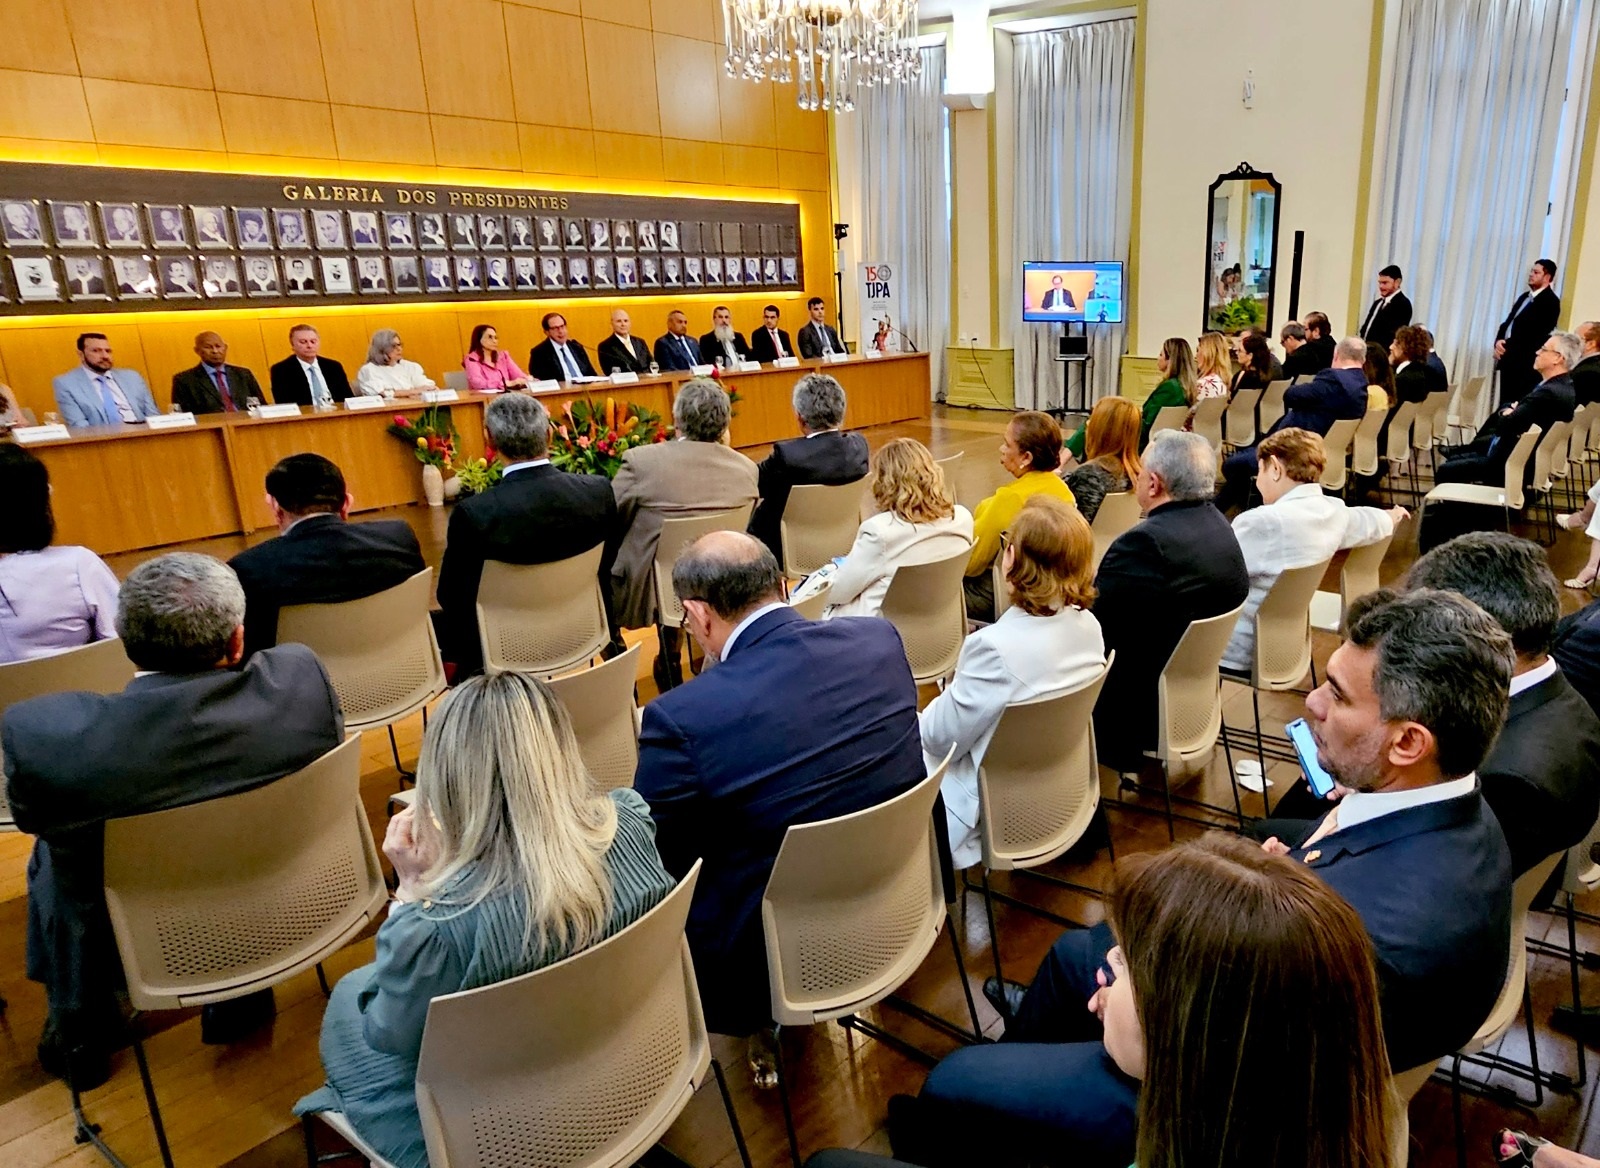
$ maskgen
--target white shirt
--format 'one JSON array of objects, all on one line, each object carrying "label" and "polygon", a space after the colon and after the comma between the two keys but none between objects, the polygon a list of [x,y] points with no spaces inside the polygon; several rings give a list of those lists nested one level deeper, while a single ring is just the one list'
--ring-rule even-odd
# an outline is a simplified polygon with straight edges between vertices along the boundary
[{"label": "white shirt", "polygon": [[419,363],[402,359],[398,364],[381,366],[368,363],[362,365],[357,375],[355,388],[357,392],[366,396],[382,396],[387,389],[397,393],[418,388],[433,388],[434,384],[426,375]]},{"label": "white shirt", "polygon": [[517,471],[551,464],[549,458],[538,459],[521,461],[505,466],[500,474],[502,478]]},{"label": "white shirt", "polygon": [[1350,792],[1338,804],[1338,832],[1399,811],[1464,796],[1472,792],[1477,782],[1476,773],[1461,778],[1414,789],[1391,792]]},{"label": "white shirt", "polygon": [[1512,697],[1554,676],[1559,670],[1554,658],[1547,656],[1542,664],[1524,673],[1514,676],[1510,682],[1509,692]]},{"label": "white shirt", "polygon": [[719,660],[726,660],[737,640],[744,630],[755,621],[769,612],[779,609],[784,609],[788,607],[787,602],[781,600],[769,603],[752,612],[742,619],[729,635],[719,655]]}]

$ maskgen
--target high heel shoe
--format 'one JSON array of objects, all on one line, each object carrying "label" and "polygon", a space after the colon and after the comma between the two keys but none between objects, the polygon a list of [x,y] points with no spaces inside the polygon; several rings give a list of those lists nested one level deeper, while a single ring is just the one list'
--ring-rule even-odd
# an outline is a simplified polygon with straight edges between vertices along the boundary
[{"label": "high heel shoe", "polygon": [[1555,523],[1560,527],[1567,530],[1583,530],[1587,525],[1579,513],[1563,513],[1555,515]]},{"label": "high heel shoe", "polygon": [[1582,575],[1563,581],[1564,586],[1571,589],[1582,591],[1587,591],[1592,589],[1598,574],[1592,573],[1587,575]]},{"label": "high heel shoe", "polygon": [[[1531,1168],[1537,1147],[1549,1145],[1550,1141],[1510,1129],[1501,1129],[1497,1134],[1492,1145],[1492,1150],[1499,1168]],[[1508,1144],[1516,1146],[1509,1156],[1504,1150]]]}]

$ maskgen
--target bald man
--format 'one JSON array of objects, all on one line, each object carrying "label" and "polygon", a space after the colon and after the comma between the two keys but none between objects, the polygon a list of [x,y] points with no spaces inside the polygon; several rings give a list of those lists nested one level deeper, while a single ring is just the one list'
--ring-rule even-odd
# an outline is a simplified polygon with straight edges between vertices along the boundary
[{"label": "bald man", "polygon": [[631,334],[631,318],[625,310],[617,309],[611,313],[612,333],[597,346],[597,360],[602,376],[621,371],[647,375],[651,361],[650,350],[643,340]]},{"label": "bald man", "polygon": [[197,414],[244,412],[250,399],[267,400],[250,369],[226,363],[228,347],[223,338],[215,331],[204,331],[195,338],[194,351],[201,360],[197,366],[174,375],[172,383],[172,402],[186,411]]}]

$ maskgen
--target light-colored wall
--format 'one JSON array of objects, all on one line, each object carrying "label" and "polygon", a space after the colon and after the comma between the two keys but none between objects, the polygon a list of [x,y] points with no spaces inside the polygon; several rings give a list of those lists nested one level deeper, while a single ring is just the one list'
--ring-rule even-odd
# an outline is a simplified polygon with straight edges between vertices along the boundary
[{"label": "light-colored wall", "polygon": [[[731,79],[722,70],[720,6],[712,0],[57,0],[6,3],[0,43],[0,159],[489,185],[525,188],[793,201],[800,204],[807,290],[779,297],[759,292],[628,299],[638,333],[656,335],[670,306],[683,304],[697,333],[708,328],[711,304],[726,299],[743,331],[758,325],[761,305],[776,298],[787,322],[802,320],[807,295],[834,296],[826,114],[799,111],[790,88]],[[266,363],[287,354],[286,330],[295,320],[309,319],[324,332],[324,350],[352,367],[362,359],[371,330],[390,325],[404,331],[408,354],[434,375],[458,365],[472,325],[492,318],[506,346],[519,355],[540,338],[537,319],[552,306],[564,309],[577,337],[592,343],[606,335],[609,304],[596,300],[370,307],[113,314],[0,322],[0,375],[35,410],[49,409],[49,377],[74,362],[73,335],[91,326],[111,336],[119,363],[143,370],[164,402],[173,372],[193,364],[192,336],[203,327],[218,327],[232,344],[231,359],[264,375]]]}]

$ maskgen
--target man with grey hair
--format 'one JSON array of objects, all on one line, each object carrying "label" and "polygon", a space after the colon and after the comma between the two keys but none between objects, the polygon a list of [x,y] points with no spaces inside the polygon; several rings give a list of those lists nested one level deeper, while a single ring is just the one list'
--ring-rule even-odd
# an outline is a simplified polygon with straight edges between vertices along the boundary
[{"label": "man with grey hair", "polygon": [[443,657],[458,680],[481,671],[482,661],[475,602],[484,565],[489,560],[525,565],[564,560],[605,544],[597,576],[609,610],[611,540],[616,528],[616,509],[609,481],[604,476],[567,473],[552,465],[548,454],[551,421],[539,398],[514,392],[492,400],[485,411],[486,439],[506,463],[500,481],[486,492],[457,503],[448,523],[447,542],[439,570],[437,595],[441,610],[436,617]]},{"label": "man with grey hair", "polygon": [[846,409],[845,391],[836,378],[818,371],[801,377],[793,389],[792,403],[803,437],[776,443],[770,455],[759,464],[759,500],[748,531],[764,542],[782,564],[781,521],[792,487],[807,484],[837,485],[859,481],[869,472],[870,451],[864,436],[841,431]]},{"label": "man with grey hair", "polygon": [[1134,490],[1146,518],[1110,545],[1097,573],[1095,611],[1109,652],[1117,654],[1095,709],[1097,743],[1101,764],[1136,773],[1144,763],[1143,752],[1157,745],[1157,683],[1162,670],[1190,623],[1234,610],[1244,603],[1250,589],[1247,569],[1232,527],[1213,503],[1215,453],[1205,438],[1192,432],[1161,431],[1145,451],[1143,466]]},{"label": "man with grey hair", "polygon": [[[343,726],[338,700],[317,656],[301,644],[265,648],[242,667],[245,597],[235,573],[215,558],[176,552],[146,562],[130,573],[119,594],[116,630],[137,674],[121,693],[62,692],[10,706],[3,722],[3,746],[10,805],[20,829],[37,837],[29,869],[27,976],[44,984],[50,1012],[38,1052],[45,1069],[84,1091],[109,1077],[109,1056],[125,1031],[114,995],[123,977],[103,898],[103,828],[106,820],[197,803],[258,787],[302,768],[342,742]],[[202,1031],[206,1041],[232,1041],[272,1016],[270,990],[218,1008],[208,1007]]]}]

